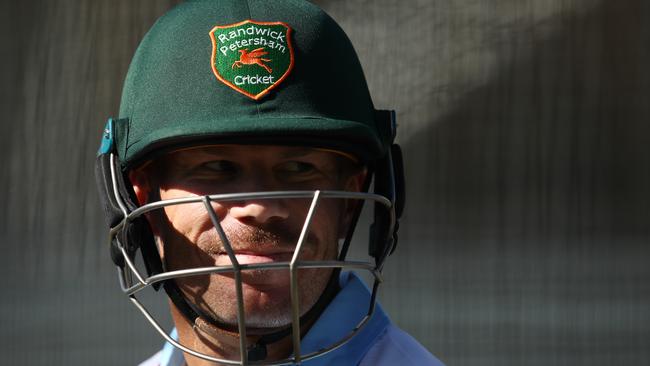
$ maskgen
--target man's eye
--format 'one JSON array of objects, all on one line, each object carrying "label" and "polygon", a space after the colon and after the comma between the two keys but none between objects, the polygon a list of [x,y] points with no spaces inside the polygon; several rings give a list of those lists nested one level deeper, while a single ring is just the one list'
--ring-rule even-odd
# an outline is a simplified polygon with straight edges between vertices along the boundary
[{"label": "man's eye", "polygon": [[200,165],[200,170],[205,172],[212,173],[234,173],[237,169],[234,163],[226,160],[216,160],[212,161],[206,162]]},{"label": "man's eye", "polygon": [[304,162],[296,161],[290,161],[282,164],[280,171],[285,173],[298,174],[304,174],[304,175],[316,172],[316,168],[313,164]]}]

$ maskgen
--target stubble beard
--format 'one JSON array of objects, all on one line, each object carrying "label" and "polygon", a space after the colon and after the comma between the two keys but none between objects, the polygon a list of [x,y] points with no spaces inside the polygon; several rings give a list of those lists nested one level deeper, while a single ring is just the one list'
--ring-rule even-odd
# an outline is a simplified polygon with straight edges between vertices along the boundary
[{"label": "stubble beard", "polygon": [[[242,285],[246,328],[273,329],[284,327],[292,322],[292,310],[290,292],[290,277],[288,269],[263,269],[242,271]],[[176,280],[188,299],[217,320],[236,329],[237,323],[237,310],[238,306],[234,273],[225,274],[214,274],[202,276],[188,277]],[[299,234],[280,227],[265,229],[249,226],[241,226],[231,227],[224,224],[223,228],[234,251],[247,250],[253,251],[267,249],[271,247],[289,251],[295,247]],[[316,302],[325,289],[333,269],[301,269],[297,271],[300,305],[300,316],[304,315]],[[201,262],[191,266],[232,265],[225,253],[225,249],[215,229],[203,232],[195,243],[202,253]],[[319,246],[319,241],[315,236],[307,235],[300,258],[312,259]],[[289,255],[281,261],[290,261]]]}]

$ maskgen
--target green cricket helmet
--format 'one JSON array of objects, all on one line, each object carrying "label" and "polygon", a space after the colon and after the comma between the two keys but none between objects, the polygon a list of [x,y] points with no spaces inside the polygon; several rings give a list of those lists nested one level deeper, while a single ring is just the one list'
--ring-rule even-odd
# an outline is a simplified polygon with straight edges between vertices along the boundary
[{"label": "green cricket helmet", "polygon": [[254,142],[319,146],[350,152],[365,161],[375,160],[385,155],[393,137],[390,117],[374,109],[360,63],[350,41],[340,27],[324,11],[305,1],[232,0],[212,1],[187,1],[172,10],[156,22],[138,47],[126,77],[120,109],[120,120],[116,124],[118,136],[116,147],[125,168],[146,158],[151,152],[165,147],[201,143],[239,143]]},{"label": "green cricket helmet", "polygon": [[[179,273],[165,271],[144,213],[171,205],[203,202],[224,245],[229,243],[209,202],[243,199],[247,197],[310,198],[315,206],[321,198],[368,200],[375,204],[375,210],[368,251],[375,261],[366,267],[376,278],[368,316],[372,314],[379,276],[384,260],[395,246],[399,218],[404,200],[401,152],[394,142],[395,112],[375,110],[361,66],[351,43],[340,27],[319,8],[305,1],[293,0],[204,0],[184,2],[160,18],[146,35],[135,53],[124,84],[119,119],[108,119],[95,165],[97,180],[110,231],[111,256],[118,269],[122,289],[167,340],[184,351],[207,360],[232,364],[233,360],[222,360],[195,351],[170,338],[146,312],[135,296],[142,288],[162,286],[179,311],[193,324],[198,318],[223,328],[229,328],[208,315],[184,296],[173,279],[182,276],[215,273],[224,270],[215,268]],[[373,192],[301,191],[262,192],[199,197],[137,205],[128,176],[130,170],[166,152],[182,148],[216,144],[261,144],[306,146],[340,151],[354,156],[369,168],[366,191],[374,175]],[[252,345],[245,344],[246,324],[242,313],[235,330],[242,336],[240,364],[265,359],[265,345],[292,333],[294,352],[286,364],[308,360],[341,345],[360,329],[352,330],[348,337],[321,351],[306,355],[300,354],[300,314],[292,297],[293,323]],[[337,269],[351,267],[344,259],[354,230],[356,218],[341,248]],[[145,274],[135,266],[135,257],[139,252],[146,267]],[[241,270],[234,257],[230,257],[235,278]],[[256,269],[268,269],[261,263]],[[357,219],[362,209],[358,204]],[[297,263],[287,263],[287,269]]]}]

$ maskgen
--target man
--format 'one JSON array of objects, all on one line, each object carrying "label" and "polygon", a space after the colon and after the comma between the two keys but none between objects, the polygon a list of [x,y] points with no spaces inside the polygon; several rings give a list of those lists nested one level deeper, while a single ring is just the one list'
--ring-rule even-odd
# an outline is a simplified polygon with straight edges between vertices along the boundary
[{"label": "man", "polygon": [[[97,178],[111,230],[111,256],[118,267],[122,289],[169,343],[145,365],[266,364],[345,365],[437,365],[441,364],[410,336],[395,327],[375,302],[384,261],[394,248],[403,202],[400,148],[393,144],[395,125],[392,112],[374,110],[358,59],[347,37],[334,21],[314,5],[298,0],[230,0],[226,1],[187,1],[169,12],[154,25],[136,51],[125,82],[119,118],[107,124],[97,160]],[[364,200],[375,207],[368,250],[370,262],[344,261]],[[137,298],[140,290],[162,287],[168,296],[175,330],[168,336]],[[371,292],[350,269],[366,270],[375,278]],[[366,193],[374,176],[373,193]],[[146,269],[138,267],[136,257],[141,259]]]}]

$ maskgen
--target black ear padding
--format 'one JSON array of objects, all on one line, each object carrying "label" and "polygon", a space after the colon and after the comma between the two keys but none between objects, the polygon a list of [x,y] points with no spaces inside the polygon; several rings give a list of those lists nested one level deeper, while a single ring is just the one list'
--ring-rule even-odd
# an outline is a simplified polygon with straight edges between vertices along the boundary
[{"label": "black ear padding", "polygon": [[383,261],[387,255],[392,254],[396,246],[397,240],[397,233],[399,226],[399,219],[403,211],[405,203],[404,175],[401,148],[396,144],[392,144],[389,151],[383,158],[378,161],[374,171],[374,193],[387,197],[393,202],[394,206],[396,223],[391,233],[390,227],[390,213],[383,205],[376,203],[374,209],[374,221],[370,228],[370,233],[369,254],[374,257],[379,263]]},{"label": "black ear padding", "polygon": [[[101,204],[104,210],[107,225],[111,228],[115,227],[125,217],[119,205],[115,196],[111,174],[111,168],[110,153],[98,155],[95,162],[95,177]],[[123,268],[125,263],[122,253],[118,247],[115,238],[110,245],[110,252],[111,258],[116,265]]]},{"label": "black ear padding", "polygon": [[[141,216],[128,223],[127,227],[110,243],[110,252],[113,262],[122,269],[125,265],[123,254],[118,245],[117,240],[124,246],[130,259],[134,259],[137,249],[141,250],[145,267],[149,276],[162,272],[162,264],[156,246],[154,237],[148,222],[145,217]],[[117,200],[111,172],[111,165],[110,152],[97,156],[95,164],[95,176],[101,203],[104,210],[107,223],[111,228],[117,226],[124,218],[124,214]],[[117,193],[129,212],[137,208],[135,204],[135,194],[131,185],[124,184],[126,178],[121,171],[119,162],[115,162],[114,169],[116,173]],[[153,286],[156,290],[160,287],[160,283]]]},{"label": "black ear padding", "polygon": [[[139,248],[141,251],[146,271],[149,276],[155,275],[163,272],[163,268],[161,259],[156,247],[155,240],[147,219],[141,216],[132,221],[128,227],[127,234],[129,237],[129,243],[139,243]],[[160,287],[160,282],[153,285],[156,290]]]},{"label": "black ear padding", "polygon": [[374,209],[374,221],[370,228],[369,254],[375,258],[379,266],[385,258],[394,251],[397,243],[397,232],[399,228],[399,219],[402,215],[405,203],[405,183],[402,153],[399,145],[392,143],[395,139],[397,126],[395,110],[375,110],[375,116],[378,126],[383,133],[391,142],[389,149],[385,155],[374,164],[374,193],[384,196],[391,200],[395,214],[395,225],[391,233],[390,224],[391,219],[390,214],[383,205],[376,203]]},{"label": "black ear padding", "polygon": [[393,172],[395,187],[394,186],[395,196],[395,209],[396,219],[401,218],[404,208],[406,199],[405,184],[405,177],[403,161],[403,156],[401,148],[398,144],[391,144],[391,151],[393,167]]},{"label": "black ear padding", "polygon": [[124,215],[115,197],[113,187],[111,175],[111,169],[110,154],[102,154],[97,157],[95,163],[95,177],[101,204],[104,210],[106,222],[109,227],[114,227],[123,219]]},{"label": "black ear padding", "polygon": [[392,241],[386,249],[385,256],[391,255],[396,249],[398,241],[399,221],[403,212],[405,204],[405,177],[403,165],[403,161],[401,147],[394,143],[391,147],[392,163],[394,191],[395,224],[390,241]]}]

